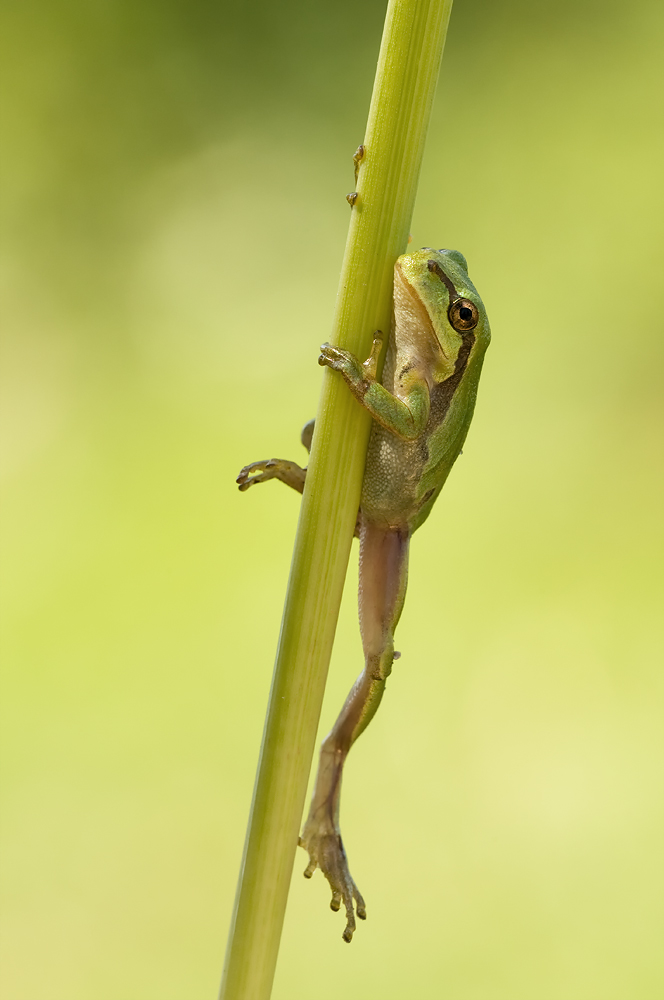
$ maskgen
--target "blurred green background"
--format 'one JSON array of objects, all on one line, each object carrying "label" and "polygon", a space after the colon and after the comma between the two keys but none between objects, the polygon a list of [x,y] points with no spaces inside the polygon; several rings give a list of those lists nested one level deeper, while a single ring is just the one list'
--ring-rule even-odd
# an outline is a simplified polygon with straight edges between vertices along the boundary
[{"label": "blurred green background", "polygon": [[[316,346],[328,336],[349,214],[353,151],[363,137],[385,0],[211,2],[171,0],[11,0],[4,6],[4,436],[3,997],[10,1000],[172,1000],[216,997],[254,776],[298,508],[297,496],[274,483],[241,496],[233,478],[247,461],[276,455],[303,461],[298,429],[315,411],[320,381]],[[398,636],[399,660],[380,714],[350,756],[342,823],[353,871],[368,902],[369,917],[348,949],[324,879],[302,880],[305,852],[298,851],[274,992],[274,1000],[329,1000],[340,995],[458,1000],[656,1000],[662,996],[661,648],[658,644],[661,465],[662,262],[661,5],[656,1],[456,0],[413,224],[413,243],[462,249],[489,311],[494,334],[470,438],[435,512],[413,543],[410,590]],[[320,729],[327,730],[361,664],[354,551]]]}]

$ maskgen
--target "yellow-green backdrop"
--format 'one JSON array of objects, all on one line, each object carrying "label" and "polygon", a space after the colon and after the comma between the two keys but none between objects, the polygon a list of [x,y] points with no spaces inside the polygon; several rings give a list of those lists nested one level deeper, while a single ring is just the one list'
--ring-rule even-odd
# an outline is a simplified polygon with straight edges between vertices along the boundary
[{"label": "yellow-green backdrop", "polygon": [[[4,271],[4,544],[3,891],[5,1000],[187,1000],[216,996],[247,817],[298,508],[298,496],[274,483],[241,496],[233,481],[243,463],[273,455],[303,460],[298,429],[314,412],[320,383],[316,346],[328,336],[347,223],[353,151],[362,138],[384,12],[384,0],[217,0],[36,0],[4,6]],[[345,994],[387,1000],[657,1000],[662,995],[661,708],[656,620],[661,454],[657,375],[662,336],[661,6],[656,1],[456,0],[413,225],[413,244],[460,248],[489,310],[494,334],[469,441],[437,508],[412,545],[411,584],[397,641],[402,653],[378,717],[352,753],[345,783],[343,826],[353,871],[368,901],[369,918],[348,948],[322,876],[304,882],[305,853],[298,852],[274,993],[275,1000],[330,1000]],[[320,729],[328,727],[362,662],[355,610],[356,557],[353,553]]]}]

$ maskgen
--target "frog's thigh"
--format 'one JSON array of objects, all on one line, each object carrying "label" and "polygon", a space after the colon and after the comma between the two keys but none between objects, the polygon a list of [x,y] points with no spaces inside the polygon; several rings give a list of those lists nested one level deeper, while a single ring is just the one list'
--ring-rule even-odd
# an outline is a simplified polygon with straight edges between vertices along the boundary
[{"label": "frog's thigh", "polygon": [[407,579],[409,536],[406,530],[386,530],[368,522],[363,524],[361,531],[359,611],[364,650],[366,659],[381,658],[385,650],[390,650],[388,671],[382,675],[387,676],[391,662],[392,637],[403,606]]}]

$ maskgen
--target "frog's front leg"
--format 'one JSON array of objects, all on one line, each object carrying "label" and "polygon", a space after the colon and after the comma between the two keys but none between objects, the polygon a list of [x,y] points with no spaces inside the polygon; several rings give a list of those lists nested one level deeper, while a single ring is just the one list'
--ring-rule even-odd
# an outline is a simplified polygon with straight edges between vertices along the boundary
[{"label": "frog's front leg", "polygon": [[299,492],[303,493],[307,470],[300,467],[296,463],[281,459],[270,459],[251,463],[244,467],[239,474],[236,480],[239,486],[240,491],[245,491],[252,485],[274,479],[278,479]]},{"label": "frog's front leg", "polygon": [[402,374],[399,395],[393,395],[376,379],[377,365],[383,339],[381,331],[375,331],[370,357],[363,364],[350,352],[326,343],[320,347],[319,365],[327,366],[339,372],[356,398],[371,414],[374,419],[397,436],[407,440],[413,440],[422,434],[428,421],[430,410],[430,393],[428,383],[421,373],[417,364],[411,364]]},{"label": "frog's front leg", "polygon": [[339,829],[339,806],[343,767],[350,748],[372,719],[380,703],[394,658],[393,636],[403,605],[406,590],[409,535],[406,530],[387,530],[363,521],[360,532],[360,575],[359,598],[360,622],[366,664],[352,689],[336,722],[321,746],[318,771],[309,813],[299,842],[309,853],[310,861],[304,874],[309,878],[319,866],[332,888],[331,909],[338,910],[343,901],[348,918],[342,939],[350,943],[355,929],[354,901],[358,918],[365,919],[366,911],[364,901],[351,876]]},{"label": "frog's front leg", "polygon": [[[245,491],[252,485],[274,479],[278,479],[299,492],[303,493],[306,476],[306,468],[302,468],[295,463],[287,460],[275,458],[251,463],[243,468],[236,479],[240,491]],[[301,434],[301,443],[310,453],[315,422],[312,418],[303,428]]]}]

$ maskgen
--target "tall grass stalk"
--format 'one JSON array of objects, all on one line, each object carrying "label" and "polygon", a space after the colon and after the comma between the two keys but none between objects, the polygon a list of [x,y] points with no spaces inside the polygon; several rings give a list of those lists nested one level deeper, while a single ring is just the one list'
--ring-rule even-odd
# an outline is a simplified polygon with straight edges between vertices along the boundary
[{"label": "tall grass stalk", "polygon": [[[339,376],[325,368],[307,481],[301,508],[249,824],[219,1000],[267,1000],[270,996],[321,706],[360,495],[371,417],[358,405]],[[331,341],[363,358],[368,355],[374,329],[390,330],[392,277],[395,259],[406,249],[424,144],[453,0],[389,0],[361,164],[340,281]]]}]

